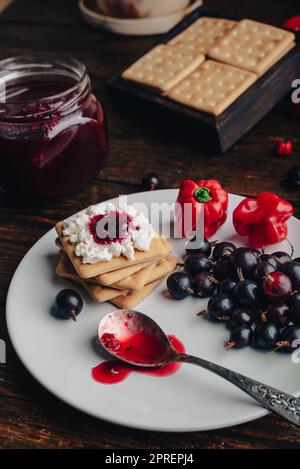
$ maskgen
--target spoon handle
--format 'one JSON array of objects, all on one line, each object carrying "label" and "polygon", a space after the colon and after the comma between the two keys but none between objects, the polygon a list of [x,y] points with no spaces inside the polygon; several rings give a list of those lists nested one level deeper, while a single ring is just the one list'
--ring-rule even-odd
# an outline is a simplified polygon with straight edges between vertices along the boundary
[{"label": "spoon handle", "polygon": [[178,361],[194,364],[206,369],[220,376],[233,384],[261,403],[266,408],[278,414],[296,425],[300,427],[300,399],[274,388],[223,367],[197,357],[185,354],[178,354]]}]

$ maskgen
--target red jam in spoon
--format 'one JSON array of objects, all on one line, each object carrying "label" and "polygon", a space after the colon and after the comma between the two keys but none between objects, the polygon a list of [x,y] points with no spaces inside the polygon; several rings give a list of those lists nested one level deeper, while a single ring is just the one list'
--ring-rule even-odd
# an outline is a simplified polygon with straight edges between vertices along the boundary
[{"label": "red jam in spoon", "polygon": [[[170,363],[164,366],[157,368],[144,368],[132,365],[116,360],[109,360],[102,363],[92,369],[92,376],[95,381],[105,384],[115,384],[120,382],[127,378],[130,373],[135,372],[152,376],[156,376],[160,377],[169,376],[177,372],[181,368],[181,363]],[[121,342],[112,334],[104,333],[99,340],[105,342],[105,347],[112,350],[116,354],[119,350],[122,357],[137,361],[148,361],[154,359],[159,358],[161,351],[159,342],[155,340],[155,337],[147,335],[139,334],[130,338],[130,340]],[[178,338],[173,335],[168,335],[169,340],[176,351],[181,353],[185,353],[185,348]]]}]

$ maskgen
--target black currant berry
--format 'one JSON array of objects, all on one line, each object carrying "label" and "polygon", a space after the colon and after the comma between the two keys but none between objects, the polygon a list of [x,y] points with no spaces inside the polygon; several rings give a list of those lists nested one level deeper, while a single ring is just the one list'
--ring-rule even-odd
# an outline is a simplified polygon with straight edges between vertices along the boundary
[{"label": "black currant berry", "polygon": [[287,262],[280,266],[279,269],[282,272],[291,280],[292,284],[293,290],[300,290],[300,264],[294,261],[290,262]]},{"label": "black currant berry", "polygon": [[287,253],[280,251],[272,253],[272,256],[276,261],[279,266],[287,262],[291,262],[292,261],[291,256],[290,257]]},{"label": "black currant berry", "polygon": [[300,345],[300,325],[296,325],[292,326],[289,326],[284,329],[281,333],[280,337],[277,343],[276,344],[276,349],[291,353],[297,349]]},{"label": "black currant berry", "polygon": [[207,272],[211,270],[212,266],[212,261],[205,256],[204,254],[200,253],[194,253],[189,255],[186,259],[184,263],[184,267],[186,271],[190,273],[193,277],[194,276],[201,272]]},{"label": "black currant berry", "polygon": [[216,262],[217,261],[224,259],[229,258],[236,249],[235,245],[233,243],[227,242],[220,242],[222,243],[217,243],[214,249],[213,254],[213,258]]},{"label": "black currant berry", "polygon": [[154,173],[149,173],[145,175],[142,182],[143,189],[147,191],[151,191],[155,190],[159,188],[159,180],[158,176]]},{"label": "black currant berry", "polygon": [[293,167],[288,171],[285,182],[288,189],[300,189],[300,165],[298,165]]},{"label": "black currant berry", "polygon": [[261,297],[261,291],[258,285],[254,281],[248,280],[244,280],[239,282],[235,288],[234,292],[235,298],[238,304],[244,308],[255,309],[260,305]]},{"label": "black currant berry", "polygon": [[83,301],[81,297],[75,290],[71,289],[64,289],[59,292],[56,297],[55,302],[55,307],[58,313],[62,318],[67,319],[71,319],[76,321],[76,316],[78,316],[82,310],[83,306]]},{"label": "black currant berry", "polygon": [[219,294],[232,294],[238,282],[237,280],[231,279],[225,279],[220,282],[217,288]]},{"label": "black currant berry", "polygon": [[218,261],[213,267],[213,277],[220,281],[228,279],[233,279],[237,277],[237,274],[236,269],[231,260],[227,259],[225,259]]},{"label": "black currant berry", "polygon": [[255,279],[260,282],[261,281],[270,273],[275,271],[276,269],[273,264],[267,261],[260,261],[257,265],[255,272]]},{"label": "black currant berry", "polygon": [[254,332],[254,346],[259,349],[266,350],[272,350],[275,346],[279,339],[280,335],[280,331],[279,327],[272,323],[265,323],[257,326]]},{"label": "black currant berry", "polygon": [[192,281],[191,277],[187,274],[183,272],[175,272],[168,277],[167,282],[167,287],[171,297],[177,300],[182,300],[187,297],[192,293]]},{"label": "black currant berry", "polygon": [[240,349],[245,347],[251,344],[253,337],[253,332],[251,327],[246,325],[241,325],[243,326],[238,326],[234,329],[232,330],[229,341],[225,341],[225,348],[228,350],[235,348],[236,349]]},{"label": "black currant berry", "polygon": [[216,283],[213,278],[212,278],[208,272],[200,272],[196,277],[193,283],[192,287],[194,296],[201,298],[207,298],[212,296],[213,295],[216,288]]},{"label": "black currant berry", "polygon": [[292,288],[292,284],[289,278],[283,273],[279,271],[269,273],[264,279],[263,282],[263,289],[265,294],[270,301],[275,301],[288,300],[293,292]]},{"label": "black currant berry", "polygon": [[229,318],[235,310],[235,306],[234,302],[231,297],[232,296],[226,295],[221,295],[217,294],[210,299],[208,303],[207,310],[200,312],[199,315],[204,315],[209,319],[215,322]]},{"label": "black currant berry", "polygon": [[208,257],[211,255],[212,250],[212,246],[210,242],[205,238],[206,239],[194,238],[187,242],[185,249],[187,255],[191,254],[200,253]]},{"label": "black currant berry", "polygon": [[260,256],[259,261],[264,262],[266,261],[272,265],[273,265],[275,271],[278,265],[276,261],[272,255],[270,254],[263,254],[261,255]]},{"label": "black currant berry", "polygon": [[289,317],[292,322],[297,325],[300,325],[300,292],[299,292],[292,295],[289,303],[290,309],[289,313]]},{"label": "black currant berry", "polygon": [[253,279],[258,262],[258,255],[252,249],[248,248],[242,248],[244,247],[236,249],[231,257],[231,259],[236,268],[241,270],[242,274],[245,279]]},{"label": "black currant berry", "polygon": [[262,322],[268,322],[273,323],[280,327],[283,327],[289,324],[289,314],[290,310],[289,306],[285,303],[280,301],[270,305],[268,310],[265,312],[261,314],[261,318]]},{"label": "black currant berry", "polygon": [[232,314],[230,318],[230,325],[233,329],[239,326],[250,326],[254,323],[255,317],[254,313],[252,311],[245,309],[240,308],[235,310]]}]

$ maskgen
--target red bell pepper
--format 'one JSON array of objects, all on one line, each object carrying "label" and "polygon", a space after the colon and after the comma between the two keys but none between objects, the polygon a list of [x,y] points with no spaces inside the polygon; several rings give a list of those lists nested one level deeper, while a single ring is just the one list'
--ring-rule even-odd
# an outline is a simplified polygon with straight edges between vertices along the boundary
[{"label": "red bell pepper", "polygon": [[257,249],[280,242],[286,239],[288,230],[286,222],[293,214],[293,207],[290,203],[270,192],[263,192],[256,198],[246,198],[237,206],[233,213],[233,224],[238,234],[242,236],[248,236],[250,246]]},{"label": "red bell pepper", "polygon": [[176,205],[176,218],[178,226],[181,228],[183,236],[188,237],[196,230],[198,220],[202,210],[204,209],[204,236],[207,238],[215,234],[218,229],[225,221],[227,217],[228,199],[228,194],[217,180],[211,179],[209,180],[199,180],[197,183],[191,180],[184,180],[181,185]]}]

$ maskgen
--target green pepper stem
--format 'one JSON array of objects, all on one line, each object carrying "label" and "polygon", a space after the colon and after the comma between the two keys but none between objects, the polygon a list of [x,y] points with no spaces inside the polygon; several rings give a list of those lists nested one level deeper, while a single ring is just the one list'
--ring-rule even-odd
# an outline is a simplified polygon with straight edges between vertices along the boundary
[{"label": "green pepper stem", "polygon": [[198,187],[194,192],[194,198],[200,202],[204,203],[209,201],[212,200],[210,189],[209,189],[206,187]]}]

